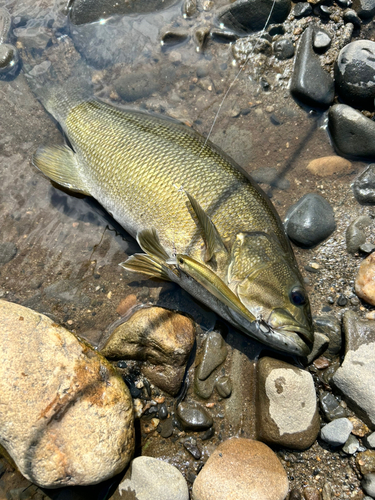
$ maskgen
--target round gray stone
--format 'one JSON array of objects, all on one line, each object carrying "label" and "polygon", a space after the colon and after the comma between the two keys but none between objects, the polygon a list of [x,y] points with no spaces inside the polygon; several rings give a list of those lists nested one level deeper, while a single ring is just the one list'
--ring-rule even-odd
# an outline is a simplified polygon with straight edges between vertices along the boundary
[{"label": "round gray stone", "polygon": [[348,418],[340,418],[335,420],[334,420],[325,426],[321,429],[321,439],[333,446],[339,446],[345,444],[353,428],[353,425]]}]

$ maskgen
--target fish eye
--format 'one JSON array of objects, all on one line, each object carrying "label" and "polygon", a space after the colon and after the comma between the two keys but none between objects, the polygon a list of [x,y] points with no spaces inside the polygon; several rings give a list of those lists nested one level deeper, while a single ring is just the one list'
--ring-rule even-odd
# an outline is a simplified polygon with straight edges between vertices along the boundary
[{"label": "fish eye", "polygon": [[184,264],[184,262],[183,258],[180,257],[178,260],[180,264]]},{"label": "fish eye", "polygon": [[305,291],[300,287],[296,286],[297,287],[293,287],[290,293],[290,298],[292,303],[297,306],[300,306],[305,304],[307,299]]}]

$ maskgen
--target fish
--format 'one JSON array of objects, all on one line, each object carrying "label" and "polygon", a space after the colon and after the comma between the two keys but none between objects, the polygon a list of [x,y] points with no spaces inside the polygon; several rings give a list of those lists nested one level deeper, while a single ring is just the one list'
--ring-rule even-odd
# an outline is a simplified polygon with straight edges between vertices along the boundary
[{"label": "fish", "polygon": [[118,107],[74,89],[58,89],[44,95],[43,105],[60,125],[67,139],[66,144],[58,146],[45,145],[38,148],[32,159],[33,165],[54,182],[75,192],[94,197],[130,235],[136,238],[143,252],[129,256],[121,265],[125,270],[175,282],[239,330],[262,343],[279,351],[299,356],[307,356],[311,351],[313,340],[312,320],[309,301],[293,251],[280,218],[270,200],[251,177],[218,147],[188,126],[175,120],[135,110]]}]

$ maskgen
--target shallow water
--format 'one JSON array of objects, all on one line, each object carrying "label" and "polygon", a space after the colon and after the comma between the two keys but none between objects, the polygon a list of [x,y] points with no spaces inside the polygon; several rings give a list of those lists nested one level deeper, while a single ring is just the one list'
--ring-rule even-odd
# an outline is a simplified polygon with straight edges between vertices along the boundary
[{"label": "shallow water", "polygon": [[[63,139],[59,129],[31,92],[22,70],[13,80],[0,80],[0,243],[13,242],[17,249],[16,257],[0,266],[0,297],[40,311],[96,345],[106,327],[119,317],[115,310],[122,299],[133,292],[141,303],[156,303],[188,312],[199,322],[203,331],[213,327],[217,318],[174,285],[153,281],[126,272],[117,265],[139,249],[137,243],[92,199],[75,196],[56,187],[30,164],[30,157],[39,145],[61,143]],[[191,18],[183,19],[179,2],[167,9],[138,16],[117,16],[89,25],[68,23],[64,2],[0,0],[0,6],[8,9],[14,19],[9,41],[18,44],[25,68],[41,86],[49,83],[51,65],[56,70],[55,77],[62,78],[80,70],[90,80],[97,96],[122,106],[129,106],[171,116],[192,126],[204,135],[208,134],[225,93],[239,70],[231,45],[208,40],[204,48],[197,52],[196,30],[214,24],[214,10],[226,2],[198,4],[199,12]],[[327,299],[343,293],[350,298],[359,259],[346,253],[345,231],[350,221],[363,214],[375,215],[373,208],[360,206],[354,198],[350,184],[366,165],[362,162],[353,162],[353,174],[342,177],[317,178],[306,170],[307,163],[315,158],[334,154],[325,126],[325,114],[301,108],[290,96],[287,86],[294,60],[278,61],[273,57],[254,51],[223,104],[210,138],[249,173],[274,167],[278,176],[268,184],[262,184],[282,217],[290,205],[309,192],[318,192],[330,201],[335,211],[337,229],[327,241],[312,250],[295,249],[311,298],[313,314],[329,310],[339,317],[345,309],[328,303]],[[168,47],[160,45],[160,33],[169,24],[188,32],[188,39],[183,43]],[[5,495],[11,488],[26,487],[28,483],[8,468],[0,483]],[[170,460],[178,451],[150,438],[148,453]],[[231,332],[233,345],[251,355],[258,350],[257,344],[240,334]],[[308,465],[294,473],[296,483],[322,485],[325,476],[311,478]],[[302,266],[315,262],[321,266],[317,274],[306,273]],[[173,459],[185,471],[196,469],[185,457],[186,466],[181,466],[182,460]],[[237,43],[237,54],[248,51],[246,45]],[[221,438],[229,437],[231,430],[225,425]],[[343,459],[343,470],[350,465],[350,459]],[[351,472],[351,482],[358,488],[358,481]],[[321,452],[314,449],[306,460]],[[251,438],[251,424],[245,434]],[[371,33],[369,24],[362,33]]]}]

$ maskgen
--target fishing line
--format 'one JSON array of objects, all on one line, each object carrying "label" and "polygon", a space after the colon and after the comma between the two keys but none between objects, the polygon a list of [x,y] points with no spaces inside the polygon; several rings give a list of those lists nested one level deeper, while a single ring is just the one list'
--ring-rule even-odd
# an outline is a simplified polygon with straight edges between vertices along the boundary
[{"label": "fishing line", "polygon": [[273,0],[273,2],[267,19],[264,26],[256,40],[256,42],[253,47],[250,53],[247,57],[244,63],[230,84],[227,90],[224,95],[222,100],[216,113],[211,127],[200,152],[198,156],[200,156],[204,149],[211,135],[224,102],[230,91],[233,86],[246,66],[249,60],[253,54],[258,45],[260,38],[265,32],[265,30],[270,20],[273,10],[275,6],[276,0]]}]

